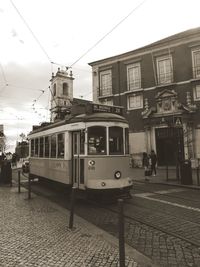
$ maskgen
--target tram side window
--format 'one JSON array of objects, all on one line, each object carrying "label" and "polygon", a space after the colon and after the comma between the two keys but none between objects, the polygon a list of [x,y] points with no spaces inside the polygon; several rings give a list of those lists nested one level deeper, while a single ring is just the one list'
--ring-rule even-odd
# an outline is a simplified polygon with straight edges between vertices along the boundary
[{"label": "tram side window", "polygon": [[112,155],[123,154],[123,128],[114,126],[115,127],[109,127],[109,154]]},{"label": "tram side window", "polygon": [[38,154],[39,150],[39,146],[38,148],[39,141],[38,143],[38,138],[36,138],[35,141],[35,147],[34,156],[37,157],[39,156],[39,152]]},{"label": "tram side window", "polygon": [[57,153],[57,157],[60,158],[64,158],[64,133],[60,133],[62,134],[58,134],[58,145],[57,149],[58,149]]},{"label": "tram side window", "polygon": [[129,154],[129,129],[127,128],[125,128],[125,154]]},{"label": "tram side window", "polygon": [[31,139],[31,155],[33,158],[34,154],[34,139]]},{"label": "tram side window", "polygon": [[106,154],[106,127],[97,126],[93,126],[88,128],[88,154]]},{"label": "tram side window", "polygon": [[50,140],[50,138],[51,137],[47,136],[45,138],[45,157],[48,158],[49,156]]},{"label": "tram side window", "polygon": [[40,147],[39,152],[39,157],[43,157],[44,147],[44,141],[43,137],[40,137],[39,142],[40,140],[39,147]]},{"label": "tram side window", "polygon": [[51,158],[55,158],[56,156],[56,135],[52,135],[51,138]]}]

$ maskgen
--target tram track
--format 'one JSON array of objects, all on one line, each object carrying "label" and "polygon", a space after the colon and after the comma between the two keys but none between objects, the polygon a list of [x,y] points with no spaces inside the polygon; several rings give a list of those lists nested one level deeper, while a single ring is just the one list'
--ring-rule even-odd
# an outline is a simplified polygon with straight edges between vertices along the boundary
[{"label": "tram track", "polygon": [[[134,198],[128,200],[124,199],[125,239],[126,243],[162,266],[169,266],[167,265],[162,265],[164,261],[167,262],[170,257],[174,259],[178,266],[192,266],[187,264],[192,260],[195,265],[200,256],[200,245],[198,241],[192,238],[177,233],[171,229],[162,229],[162,223],[165,224],[164,219],[160,225],[154,221],[153,217],[150,216],[149,221],[146,220],[147,216],[148,208],[140,205],[140,201],[135,201],[133,204]],[[114,236],[118,239],[118,218],[119,214],[116,201],[113,203],[102,203],[91,200],[80,198],[76,198],[75,214],[79,216]],[[49,187],[39,182],[32,182],[31,191],[35,194],[44,197],[64,208],[70,210],[70,193],[65,190],[56,189],[50,186]],[[28,184],[27,179],[23,178],[22,186],[28,189]],[[158,218],[163,219],[163,213],[157,213]],[[152,214],[158,212],[155,209],[150,211]],[[183,259],[180,259],[179,255],[183,255]],[[149,192],[156,193],[150,189]],[[75,228],[76,221],[74,221],[74,226]],[[138,192],[137,190],[133,190],[133,192]],[[164,217],[169,216],[166,213]],[[130,208],[132,212],[128,212]],[[17,185],[17,179],[15,179],[16,183]]]},{"label": "tram track", "polygon": [[[200,246],[200,243],[190,238],[187,238],[182,235],[178,234],[173,231],[169,231],[169,229],[164,229],[157,224],[153,223],[153,221],[146,221],[144,213],[147,211],[147,207],[144,212],[144,208],[135,203],[128,203],[133,200],[125,200],[125,212],[127,206],[134,206],[137,208],[137,212],[136,212],[130,216],[125,213],[125,236],[126,243],[140,251],[148,256],[143,248],[143,247],[138,246],[138,242],[140,242],[140,237],[141,239],[144,231],[147,236],[150,232],[154,236],[159,236],[159,238],[164,238],[167,240],[173,240],[174,244],[184,244],[183,246],[187,248],[192,250],[196,249],[198,250]],[[79,216],[92,223],[104,230],[117,237],[118,235],[118,210],[116,205],[110,204],[106,205],[95,201],[87,200],[83,199],[79,200],[77,198],[77,203],[75,209],[75,213]],[[66,202],[66,196],[62,191],[63,196],[58,192],[54,192],[54,194],[43,194],[41,189],[38,193],[37,186],[33,185],[32,190],[33,193],[43,196],[47,198],[51,201],[55,202],[65,208],[70,209],[70,198],[67,197],[68,200]],[[130,240],[130,231],[133,232],[137,230],[139,228],[139,239],[136,241],[135,236]],[[163,216],[163,213],[157,213],[157,216]],[[27,181],[23,186],[27,187]],[[166,213],[165,216],[169,216]]]},{"label": "tram track", "polygon": [[[177,234],[176,233],[172,231],[166,230],[162,227],[159,227],[157,223],[155,226],[155,224],[145,221],[144,216],[142,216],[142,218],[137,217],[133,215],[133,216],[124,215],[124,219],[130,221],[130,223],[133,221],[137,222],[148,227],[152,228],[157,231],[157,230],[166,234],[167,235],[172,236],[183,241],[188,243],[198,248],[200,247],[200,242],[196,242],[191,240],[191,239],[186,238],[181,235]],[[87,200],[87,203],[94,205],[96,205],[96,207],[99,207],[116,214],[118,214],[118,210],[111,208],[107,207],[103,207],[97,203],[95,202],[88,202]],[[136,207],[136,206],[141,209],[145,209],[144,208],[134,204],[133,205],[129,203],[125,202],[125,205],[131,205]],[[159,217],[160,216],[164,214],[162,213],[161,213],[157,212],[157,216]],[[192,223],[195,224],[197,226],[199,226],[200,225],[196,223]],[[145,208],[146,210],[148,209],[146,208]],[[167,213],[166,215],[168,215]]]},{"label": "tram track", "polygon": [[[200,204],[200,201],[198,200],[193,199],[191,200],[190,198],[186,198],[178,196],[170,195],[170,196],[166,194],[160,193],[154,190],[150,190],[149,187],[147,190],[143,189],[139,189],[138,186],[136,189],[134,186],[134,192],[137,191],[142,192],[146,192],[161,196],[163,196],[167,198],[172,198],[172,197],[176,199],[180,199],[186,201],[188,201]],[[141,183],[139,184],[143,184],[145,183]],[[137,183],[139,183],[138,181]],[[161,191],[160,189],[159,191]],[[134,185],[135,187],[135,184]]]},{"label": "tram track", "polygon": [[[153,229],[164,233],[167,235],[172,236],[190,244],[196,247],[200,247],[200,242],[196,242],[190,239],[186,238],[182,235],[178,234],[173,231],[170,231],[163,228],[165,227],[161,227],[156,223],[152,223],[153,219],[150,217],[149,221],[147,221],[147,217],[149,217],[150,210],[147,208],[138,204],[139,203],[132,203],[128,200],[125,200],[125,206],[132,206],[132,207],[137,209],[137,211],[135,215],[129,216],[125,214],[124,216],[125,220],[129,221],[129,223],[133,223],[134,221],[140,224],[141,226],[144,225]],[[107,205],[102,205],[102,204],[95,201],[83,199],[81,199],[81,207],[83,203],[89,205],[90,205],[91,208],[95,207],[96,208],[100,208],[108,212],[111,212],[114,213],[117,217],[118,213],[117,207],[113,208],[106,204]],[[163,217],[163,213],[166,217],[169,217],[169,214],[165,212],[161,212],[155,211],[155,207],[154,210],[155,217],[159,218]],[[49,198],[49,196],[48,195],[44,195],[35,187],[32,188],[32,189],[34,193],[45,196],[45,197]],[[84,216],[83,212],[78,212],[78,215],[82,215],[80,216],[85,218],[84,219],[88,220],[89,218],[88,216]],[[186,222],[194,225],[199,227],[199,224],[198,224],[194,222],[183,220]],[[57,202],[56,197],[51,197],[50,200],[56,202]],[[28,187],[27,182],[24,182],[23,185],[26,189]],[[145,209],[148,214],[148,216],[144,216],[144,211]],[[178,216],[174,215],[173,214],[173,218],[180,219]],[[69,209],[70,205],[66,206],[66,202],[65,204],[65,208]],[[99,222],[95,223],[93,220],[92,223],[99,224],[97,223]],[[157,219],[153,221],[157,222]],[[76,210],[78,211],[77,208],[76,206]]]}]

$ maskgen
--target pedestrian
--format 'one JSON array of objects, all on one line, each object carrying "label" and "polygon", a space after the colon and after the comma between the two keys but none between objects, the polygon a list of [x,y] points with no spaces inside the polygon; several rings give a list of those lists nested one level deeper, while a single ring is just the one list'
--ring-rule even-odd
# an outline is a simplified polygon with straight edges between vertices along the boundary
[{"label": "pedestrian", "polygon": [[151,162],[151,168],[153,176],[156,176],[157,173],[156,168],[157,160],[157,156],[154,150],[151,150],[150,156]]},{"label": "pedestrian", "polygon": [[147,153],[145,152],[143,152],[143,160],[142,162],[144,170],[145,180],[148,181],[149,179],[149,177],[151,174],[149,167],[149,157]]}]

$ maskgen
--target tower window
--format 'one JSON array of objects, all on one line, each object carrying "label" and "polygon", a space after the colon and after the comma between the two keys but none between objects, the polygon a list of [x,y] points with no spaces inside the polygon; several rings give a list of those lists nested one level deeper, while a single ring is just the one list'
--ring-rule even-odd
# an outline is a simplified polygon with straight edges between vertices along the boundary
[{"label": "tower window", "polygon": [[56,84],[54,84],[53,89],[53,96],[56,96]]},{"label": "tower window", "polygon": [[68,96],[69,95],[68,88],[68,84],[67,83],[63,83],[63,95]]}]

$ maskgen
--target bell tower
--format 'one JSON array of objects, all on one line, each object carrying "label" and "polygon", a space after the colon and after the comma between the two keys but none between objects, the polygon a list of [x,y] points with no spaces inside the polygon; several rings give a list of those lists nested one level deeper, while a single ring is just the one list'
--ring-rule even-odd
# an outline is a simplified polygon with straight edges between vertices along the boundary
[{"label": "bell tower", "polygon": [[52,77],[50,81],[51,83],[50,89],[51,93],[51,100],[50,102],[51,106],[50,110],[51,114],[51,121],[53,121],[56,119],[61,118],[61,114],[68,111],[71,104],[72,99],[73,101],[73,79],[74,81],[73,75],[71,70],[69,75],[67,71],[68,70],[60,70],[60,68],[58,68],[58,70],[56,74],[52,73]]}]

